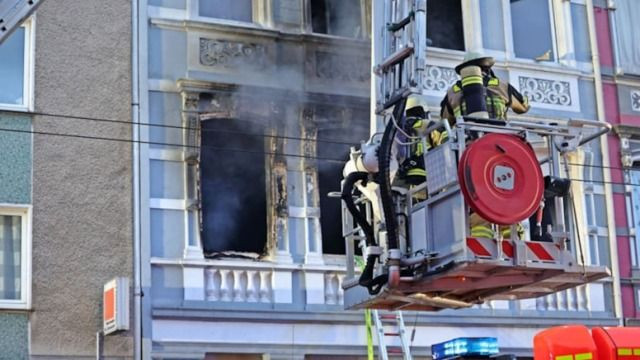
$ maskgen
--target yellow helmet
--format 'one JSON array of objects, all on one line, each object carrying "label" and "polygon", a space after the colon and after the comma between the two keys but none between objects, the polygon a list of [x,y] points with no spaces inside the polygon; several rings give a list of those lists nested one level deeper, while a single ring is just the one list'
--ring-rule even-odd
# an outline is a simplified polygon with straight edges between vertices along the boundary
[{"label": "yellow helmet", "polygon": [[490,67],[494,65],[495,61],[493,57],[484,55],[478,52],[467,52],[461,64],[455,67],[455,71],[459,74],[461,69],[467,66],[471,65],[475,65],[483,67]]},{"label": "yellow helmet", "polygon": [[428,112],[428,104],[425,98],[421,95],[415,94],[411,94],[407,99],[405,110],[406,111],[413,109],[413,108],[422,107],[422,108],[424,112]]}]

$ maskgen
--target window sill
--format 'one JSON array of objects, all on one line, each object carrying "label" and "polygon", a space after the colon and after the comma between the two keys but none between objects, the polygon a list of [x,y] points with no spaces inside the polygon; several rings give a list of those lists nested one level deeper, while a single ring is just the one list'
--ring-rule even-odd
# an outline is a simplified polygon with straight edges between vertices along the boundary
[{"label": "window sill", "polygon": [[18,112],[27,113],[31,112],[31,110],[29,106],[21,105],[1,104],[0,105],[0,112],[4,111],[13,112]]},{"label": "window sill", "polygon": [[30,305],[23,301],[10,302],[5,300],[0,300],[0,311],[30,311],[32,310]]}]

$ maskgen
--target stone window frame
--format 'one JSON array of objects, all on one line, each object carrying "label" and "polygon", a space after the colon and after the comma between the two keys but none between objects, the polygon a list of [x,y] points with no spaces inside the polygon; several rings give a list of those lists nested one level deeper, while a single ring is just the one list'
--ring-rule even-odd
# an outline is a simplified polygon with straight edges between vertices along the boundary
[{"label": "stone window frame", "polygon": [[32,263],[31,265],[32,253],[32,209],[31,205],[0,204],[0,215],[15,216],[21,217],[21,274],[21,298],[18,300],[0,299],[0,309],[19,310],[27,310],[31,308]]},{"label": "stone window frame", "polygon": [[25,29],[24,38],[24,65],[23,88],[23,103],[18,105],[16,104],[12,104],[0,103],[0,110],[19,111],[28,112],[34,110],[34,79],[35,47],[35,35],[36,21],[35,14],[23,22],[21,26]]}]

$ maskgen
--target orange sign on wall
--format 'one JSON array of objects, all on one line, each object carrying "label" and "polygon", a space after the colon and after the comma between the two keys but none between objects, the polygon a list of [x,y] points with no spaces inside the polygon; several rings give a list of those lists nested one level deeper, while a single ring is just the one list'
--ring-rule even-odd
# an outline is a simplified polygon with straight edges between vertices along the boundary
[{"label": "orange sign on wall", "polygon": [[104,284],[103,295],[103,331],[105,335],[122,330],[129,330],[129,287],[127,278],[116,278]]}]

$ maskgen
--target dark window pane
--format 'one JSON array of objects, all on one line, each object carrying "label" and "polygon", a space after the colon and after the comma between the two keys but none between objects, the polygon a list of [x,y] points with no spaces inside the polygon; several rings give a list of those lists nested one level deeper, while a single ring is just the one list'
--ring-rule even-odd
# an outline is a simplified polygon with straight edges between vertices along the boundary
[{"label": "dark window pane", "polygon": [[[321,228],[323,248],[323,253],[332,254],[345,254],[345,245],[342,235],[341,202],[340,198],[328,198],[327,193],[334,191],[340,191],[340,183],[342,179],[342,170],[345,164],[336,162],[319,161],[318,165],[321,220]],[[368,139],[369,127],[368,118],[355,119],[349,127],[341,126],[330,128],[321,128],[318,132],[318,139],[326,139],[352,143],[356,146],[360,141]],[[317,145],[317,157],[348,160],[349,146],[326,143],[319,141]]]},{"label": "dark window pane", "polygon": [[199,15],[201,16],[240,21],[248,22],[252,22],[252,0],[199,0]]},{"label": "dark window pane", "polygon": [[311,0],[311,6],[312,28],[313,32],[327,34],[327,9],[326,5],[325,0]]},{"label": "dark window pane", "polygon": [[361,33],[361,15],[360,0],[311,0],[311,6],[312,28],[313,32],[346,37],[358,37]]},{"label": "dark window pane", "polygon": [[[220,120],[216,119],[202,122],[201,175],[202,209],[203,223],[202,240],[205,253],[210,253],[231,250],[238,251],[262,253],[265,247],[267,235],[266,214],[265,162],[264,138],[260,136],[241,136],[228,133],[231,132],[243,132],[250,127],[252,133],[259,133],[260,126],[248,121],[234,120]],[[243,151],[219,151],[214,148],[235,149]],[[209,130],[220,130],[228,132],[213,132]]]},{"label": "dark window pane", "polygon": [[429,0],[427,3],[427,38],[431,40],[430,46],[441,48],[457,50],[464,50],[464,37],[462,15],[461,4],[460,0]]},{"label": "dark window pane", "polygon": [[516,57],[523,58],[534,59],[539,58],[543,60],[548,51],[548,59],[554,61],[554,55],[549,4],[547,0],[510,0],[511,18],[513,37],[513,43]]}]

